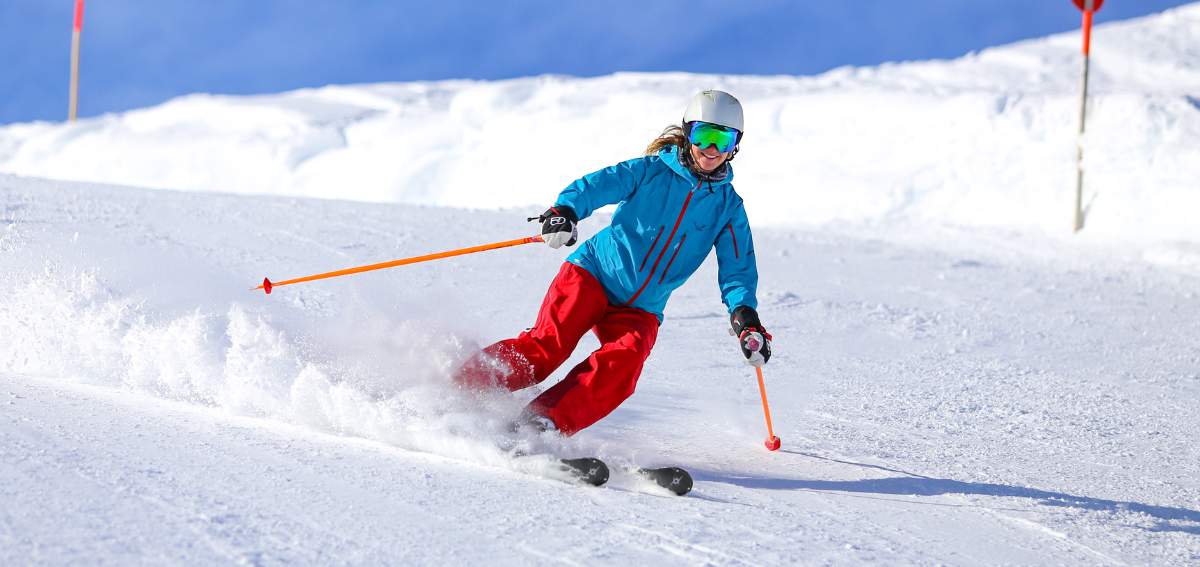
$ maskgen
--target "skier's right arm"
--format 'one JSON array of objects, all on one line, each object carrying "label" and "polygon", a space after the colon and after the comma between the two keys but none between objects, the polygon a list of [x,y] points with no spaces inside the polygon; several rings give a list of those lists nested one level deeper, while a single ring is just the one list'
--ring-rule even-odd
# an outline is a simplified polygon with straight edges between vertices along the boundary
[{"label": "skier's right arm", "polygon": [[640,183],[644,176],[646,168],[646,158],[635,158],[589,174],[573,182],[560,193],[555,202],[555,206],[565,206],[570,208],[580,220],[586,218],[597,209],[610,204],[616,204],[628,198]]}]

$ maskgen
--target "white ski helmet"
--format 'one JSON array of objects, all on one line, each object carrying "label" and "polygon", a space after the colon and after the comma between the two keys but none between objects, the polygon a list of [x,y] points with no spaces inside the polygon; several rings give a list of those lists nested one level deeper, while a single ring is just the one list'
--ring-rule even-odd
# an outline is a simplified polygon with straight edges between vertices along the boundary
[{"label": "white ski helmet", "polygon": [[684,113],[683,122],[702,121],[735,129],[739,132],[743,132],[743,111],[740,102],[733,96],[726,92],[718,90],[704,90],[693,96]]}]

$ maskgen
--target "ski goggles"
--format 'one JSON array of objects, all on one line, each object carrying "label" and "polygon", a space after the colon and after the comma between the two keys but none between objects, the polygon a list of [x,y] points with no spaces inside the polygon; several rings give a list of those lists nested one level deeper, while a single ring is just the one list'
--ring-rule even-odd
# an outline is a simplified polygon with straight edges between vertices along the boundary
[{"label": "ski goggles", "polygon": [[698,121],[688,123],[688,141],[702,150],[714,145],[720,153],[729,153],[737,144],[741,134],[738,130],[715,124]]}]

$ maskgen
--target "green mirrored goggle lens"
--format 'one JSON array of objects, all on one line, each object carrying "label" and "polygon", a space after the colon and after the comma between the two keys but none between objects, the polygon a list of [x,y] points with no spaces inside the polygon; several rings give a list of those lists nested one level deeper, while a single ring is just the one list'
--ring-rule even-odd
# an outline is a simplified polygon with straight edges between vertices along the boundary
[{"label": "green mirrored goggle lens", "polygon": [[701,149],[705,149],[710,146],[715,146],[720,152],[725,153],[731,151],[737,142],[738,134],[737,130],[714,124],[703,122],[694,122],[691,126],[689,137],[690,143],[697,146]]}]

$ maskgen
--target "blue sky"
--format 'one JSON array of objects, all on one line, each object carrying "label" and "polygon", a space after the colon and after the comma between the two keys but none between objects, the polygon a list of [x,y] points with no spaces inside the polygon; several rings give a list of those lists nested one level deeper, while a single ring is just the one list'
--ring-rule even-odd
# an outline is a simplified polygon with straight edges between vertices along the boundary
[{"label": "blue sky", "polygon": [[[80,112],[81,117],[151,105],[185,93],[204,92],[241,94],[271,92],[326,84],[461,78],[495,79],[546,73],[592,76],[621,71],[677,71],[761,74],[812,74],[843,65],[870,65],[885,61],[954,57],[989,46],[1077,28],[1081,17],[1069,0],[966,1],[962,0],[696,0],[685,2],[670,0],[543,0],[410,2],[402,0],[88,0],[83,37]],[[73,0],[2,0],[0,8],[0,123],[66,118]],[[1100,22],[1136,17],[1190,2],[1186,0],[1109,0],[1096,18]]]}]

